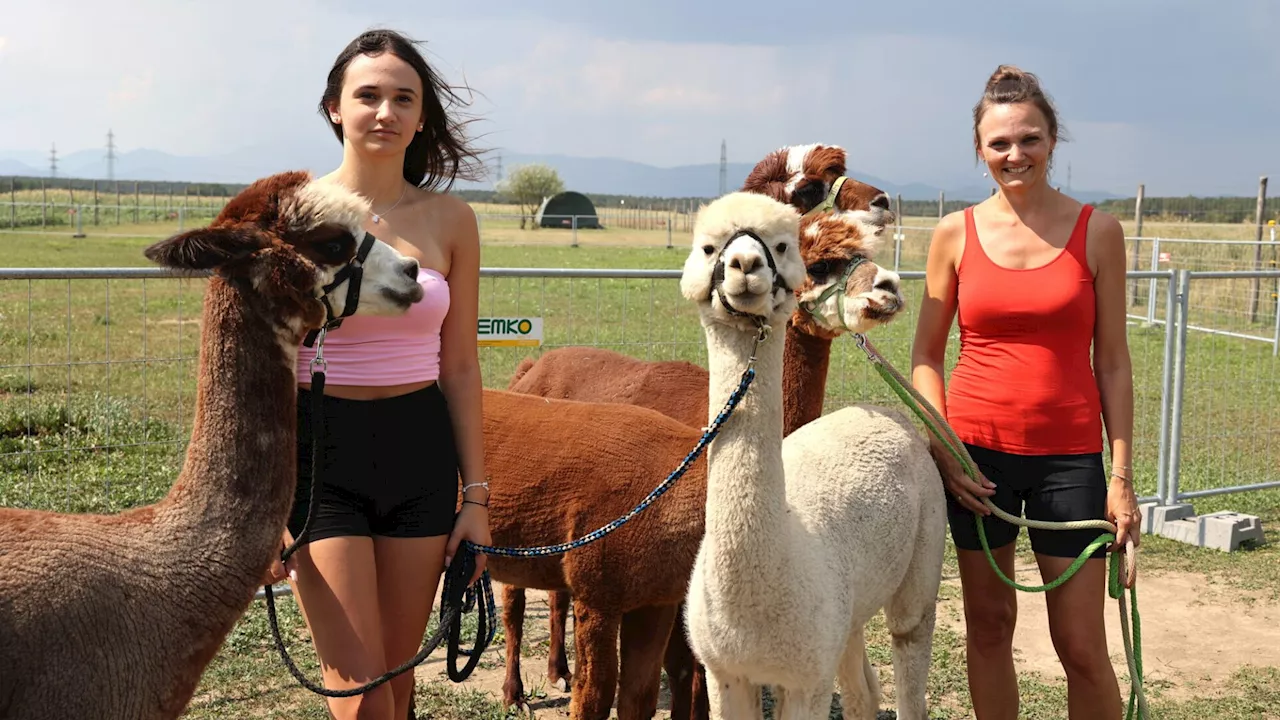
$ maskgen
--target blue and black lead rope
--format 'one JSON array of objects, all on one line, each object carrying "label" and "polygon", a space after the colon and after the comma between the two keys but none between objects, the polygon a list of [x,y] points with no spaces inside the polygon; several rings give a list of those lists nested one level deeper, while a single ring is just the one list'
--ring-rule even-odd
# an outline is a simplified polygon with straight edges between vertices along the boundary
[{"label": "blue and black lead rope", "polygon": [[[613,532],[636,516],[669,490],[678,479],[683,476],[718,433],[742,399],[755,376],[753,355],[736,388],[694,448],[662,483],[626,514],[577,540],[557,545],[528,548],[510,548],[481,545],[463,541],[454,560],[446,570],[439,625],[433,634],[414,657],[362,686],[341,690],[328,689],[309,680],[297,667],[284,646],[275,609],[273,588],[269,585],[264,587],[269,620],[278,652],[289,671],[308,690],[325,697],[348,697],[362,694],[421,664],[447,638],[447,672],[451,680],[460,684],[470,675],[495,635],[496,608],[488,570],[484,571],[475,585],[468,587],[465,582],[475,570],[477,553],[510,557],[542,557],[560,554],[582,547]],[[321,405],[324,385],[324,372],[313,372],[312,397],[313,453],[318,453],[324,429]],[[476,607],[477,593],[485,603],[477,612],[477,633],[474,647],[469,650],[460,647],[461,619]],[[280,556],[283,564],[305,538],[316,503],[318,458],[313,458],[312,491],[306,520],[298,537]],[[456,668],[459,654],[470,658],[462,669]],[[763,327],[757,345],[769,334]]]},{"label": "blue and black lead rope", "polygon": [[738,387],[731,395],[726,405],[704,433],[695,447],[663,482],[646,496],[641,502],[624,515],[576,540],[556,545],[527,548],[510,548],[479,545],[464,541],[467,546],[475,552],[508,557],[542,557],[560,554],[582,547],[611,533],[632,519],[670,489],[677,480],[684,475],[710,442],[717,436],[720,429],[742,398],[755,375],[754,369],[749,367],[744,373]]}]

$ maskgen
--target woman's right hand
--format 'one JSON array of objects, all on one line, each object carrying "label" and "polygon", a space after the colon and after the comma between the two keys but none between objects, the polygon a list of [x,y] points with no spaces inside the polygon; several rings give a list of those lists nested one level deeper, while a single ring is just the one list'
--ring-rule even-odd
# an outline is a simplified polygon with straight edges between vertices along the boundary
[{"label": "woman's right hand", "polygon": [[287,577],[295,582],[297,578],[296,569],[296,553],[290,556],[287,562],[282,564],[279,556],[282,551],[293,543],[293,538],[287,527],[283,532],[280,550],[273,557],[264,579],[264,585],[273,585]]},{"label": "woman's right hand", "polygon": [[979,515],[991,515],[991,510],[978,498],[992,496],[995,492],[995,484],[991,482],[979,471],[977,483],[966,474],[962,465],[946,447],[941,447],[934,443],[930,443],[930,451],[937,464],[945,486],[957,499],[960,504]]}]

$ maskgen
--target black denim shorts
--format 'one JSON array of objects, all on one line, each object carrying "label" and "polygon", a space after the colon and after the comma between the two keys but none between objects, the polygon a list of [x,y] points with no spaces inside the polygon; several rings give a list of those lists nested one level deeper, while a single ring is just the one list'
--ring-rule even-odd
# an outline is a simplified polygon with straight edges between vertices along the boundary
[{"label": "black denim shorts", "polygon": [[[1101,453],[1044,455],[1022,455],[1003,452],[964,443],[983,475],[997,486],[991,499],[994,504],[1014,516],[1021,516],[1025,505],[1025,518],[1054,522],[1105,519],[1107,490],[1107,482]],[[1029,538],[1034,552],[1050,556],[1075,558],[1104,531],[1100,529],[1063,530],[1044,530],[1028,528]],[[973,512],[961,505],[954,495],[947,491],[949,525],[956,548],[968,550],[981,550]],[[989,546],[993,549],[1015,542],[1020,528],[993,515],[983,516],[983,527]],[[1105,544],[1090,556],[1096,558],[1106,557]]]},{"label": "black denim shorts", "polygon": [[[450,534],[460,491],[457,450],[446,400],[436,383],[420,390],[387,399],[361,400],[324,397],[324,443],[319,479],[319,502],[308,528],[307,541],[339,536],[424,537]],[[297,415],[297,455],[298,483],[288,527],[296,539],[306,519],[312,484],[313,446],[311,421],[313,397],[310,390],[299,389]]]}]

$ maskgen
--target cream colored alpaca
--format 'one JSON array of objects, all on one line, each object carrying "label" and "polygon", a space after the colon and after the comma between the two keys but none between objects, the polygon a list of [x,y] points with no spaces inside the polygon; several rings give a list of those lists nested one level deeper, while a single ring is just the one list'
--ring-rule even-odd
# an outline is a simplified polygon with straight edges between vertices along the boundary
[{"label": "cream colored alpaca", "polygon": [[[945,503],[941,482],[925,441],[901,413],[867,406],[852,406],[812,421],[782,441],[782,336],[771,337],[755,350],[756,324],[723,308],[720,291],[738,311],[750,312],[772,326],[781,326],[795,302],[771,292],[767,258],[760,244],[739,236],[726,247],[721,225],[740,215],[747,200],[730,195],[703,210],[681,282],[684,295],[698,304],[708,345],[711,407],[732,392],[749,357],[755,352],[757,375],[741,405],[709,448],[706,532],[694,566],[688,598],[688,631],[692,649],[707,668],[712,715],[716,718],[761,718],[761,686],[772,686],[777,696],[777,720],[826,719],[838,675],[846,718],[875,718],[879,700],[878,680],[865,654],[863,627],[883,607],[894,639],[894,662],[901,720],[925,717],[925,689],[945,533]],[[774,252],[774,261],[789,286],[798,282],[784,254]],[[764,243],[772,253],[785,236],[781,231]],[[784,210],[761,204],[760,213],[784,216]],[[724,249],[719,293],[713,280]]]}]

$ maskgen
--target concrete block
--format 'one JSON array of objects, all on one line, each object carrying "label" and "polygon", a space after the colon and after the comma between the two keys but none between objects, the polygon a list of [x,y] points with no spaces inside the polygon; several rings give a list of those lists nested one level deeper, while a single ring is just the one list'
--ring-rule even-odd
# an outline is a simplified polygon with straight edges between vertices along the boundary
[{"label": "concrete block", "polygon": [[1170,505],[1160,505],[1154,502],[1140,504],[1143,527],[1146,533],[1162,535],[1164,524],[1187,519],[1195,516],[1193,505],[1185,503]]},{"label": "concrete block", "polygon": [[1201,533],[1202,525],[1192,518],[1190,519],[1178,519],[1162,523],[1157,534],[1161,536],[1198,547],[1203,546],[1203,541]]},{"label": "concrete block", "polygon": [[1263,542],[1264,536],[1259,517],[1228,511],[1221,511],[1204,515],[1197,518],[1201,525],[1202,546],[1226,552],[1235,551],[1245,541]]},{"label": "concrete block", "polygon": [[1264,536],[1259,517],[1228,511],[1221,511],[1200,516],[1182,517],[1175,520],[1161,519],[1157,511],[1156,515],[1158,526],[1157,534],[1181,542],[1200,547],[1215,549],[1225,552],[1234,552],[1246,541],[1263,542]]}]

